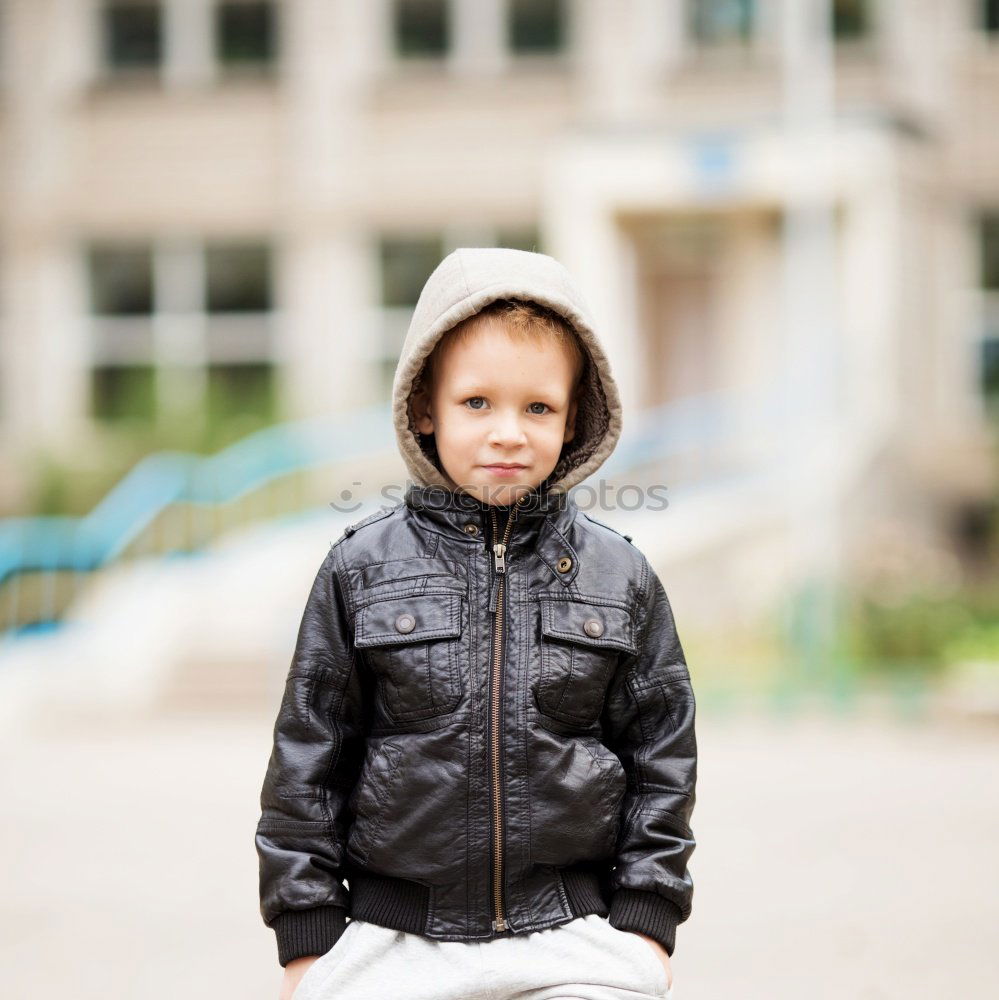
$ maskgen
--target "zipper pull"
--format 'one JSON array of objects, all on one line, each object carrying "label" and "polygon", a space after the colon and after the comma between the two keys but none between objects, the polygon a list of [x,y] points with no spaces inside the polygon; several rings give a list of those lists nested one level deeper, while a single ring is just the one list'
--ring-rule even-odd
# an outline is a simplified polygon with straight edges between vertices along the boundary
[{"label": "zipper pull", "polygon": [[497,574],[504,574],[506,570],[505,558],[506,544],[499,542],[493,545],[495,570]]},{"label": "zipper pull", "polygon": [[504,932],[509,928],[505,921],[501,919],[499,920],[494,919],[492,922],[492,927],[494,931]]}]

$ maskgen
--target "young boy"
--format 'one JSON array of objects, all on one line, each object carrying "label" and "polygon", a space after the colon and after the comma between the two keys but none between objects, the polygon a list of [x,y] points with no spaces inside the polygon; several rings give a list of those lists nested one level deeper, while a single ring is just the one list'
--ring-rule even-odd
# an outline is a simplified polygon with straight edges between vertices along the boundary
[{"label": "young boy", "polygon": [[500,248],[462,248],[443,259],[422,289],[396,372],[392,405],[399,446],[413,480],[402,501],[347,528],[325,557],[309,595],[276,724],[256,835],[263,921],[276,932],[284,1000],[417,1000],[670,997],[675,928],[690,914],[693,886],[686,864],[696,844],[689,826],[696,781],[695,700],[663,584],[631,540],[583,513],[567,491],[602,465],[620,436],[621,416],[617,389],[581,293],[564,267],[547,255]]}]

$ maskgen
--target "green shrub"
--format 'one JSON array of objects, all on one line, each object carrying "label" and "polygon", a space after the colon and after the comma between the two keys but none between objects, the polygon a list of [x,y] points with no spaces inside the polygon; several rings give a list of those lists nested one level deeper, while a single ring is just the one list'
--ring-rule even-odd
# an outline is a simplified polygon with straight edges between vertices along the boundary
[{"label": "green shrub", "polygon": [[851,594],[843,624],[846,649],[862,669],[873,672],[908,670],[938,672],[952,662],[957,650],[984,649],[999,651],[999,603],[994,592],[966,588],[950,593],[941,594],[928,591],[915,591],[899,600],[887,601],[877,594],[867,592]]}]

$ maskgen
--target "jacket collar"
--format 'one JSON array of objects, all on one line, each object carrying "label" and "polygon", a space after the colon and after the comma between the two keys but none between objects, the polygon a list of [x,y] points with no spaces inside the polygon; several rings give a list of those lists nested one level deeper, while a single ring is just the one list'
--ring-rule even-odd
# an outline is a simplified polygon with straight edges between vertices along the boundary
[{"label": "jacket collar", "polygon": [[502,533],[512,507],[517,506],[517,518],[510,536],[511,549],[530,545],[545,562],[554,564],[565,555],[573,558],[573,572],[559,575],[567,584],[575,575],[576,556],[568,542],[568,529],[579,509],[569,492],[542,488],[531,492],[521,504],[504,506],[487,504],[465,492],[440,486],[415,484],[408,487],[405,496],[405,505],[419,521],[449,537],[481,545],[491,536],[491,509],[496,511],[498,529]]},{"label": "jacket collar", "polygon": [[544,517],[566,511],[574,503],[568,493],[560,490],[537,488],[525,496],[522,502],[505,506],[487,504],[461,489],[449,489],[442,486],[411,484],[405,494],[406,505],[411,509],[470,516],[473,520],[483,514],[488,515],[492,507],[503,519],[514,506],[518,507],[518,521],[531,518]]}]

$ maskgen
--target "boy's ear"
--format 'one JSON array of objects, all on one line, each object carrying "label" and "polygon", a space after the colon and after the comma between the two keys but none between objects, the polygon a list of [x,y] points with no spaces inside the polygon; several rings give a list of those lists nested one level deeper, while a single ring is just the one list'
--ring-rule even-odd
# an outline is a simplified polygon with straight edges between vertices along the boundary
[{"label": "boy's ear", "polygon": [[568,442],[572,440],[575,436],[576,429],[575,424],[577,409],[577,399],[574,397],[570,404],[567,416],[565,431],[563,441]]},{"label": "boy's ear", "polygon": [[430,404],[429,393],[424,389],[413,393],[410,399],[410,407],[417,430],[423,434],[434,434],[434,427]]}]

